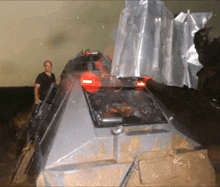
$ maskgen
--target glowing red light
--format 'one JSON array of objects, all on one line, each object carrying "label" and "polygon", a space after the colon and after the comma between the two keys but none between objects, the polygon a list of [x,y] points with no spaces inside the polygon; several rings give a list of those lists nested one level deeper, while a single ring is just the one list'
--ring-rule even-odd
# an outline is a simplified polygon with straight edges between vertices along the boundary
[{"label": "glowing red light", "polygon": [[141,87],[145,87],[146,86],[145,82],[141,81],[137,81],[136,84],[136,86]]},{"label": "glowing red light", "polygon": [[152,78],[146,77],[142,80],[146,82]]},{"label": "glowing red light", "polygon": [[82,83],[85,84],[92,84],[94,82],[91,80],[82,80]]},{"label": "glowing red light", "polygon": [[81,84],[84,89],[88,92],[92,93],[96,93],[100,88],[101,86],[101,82],[98,76],[95,75],[90,72],[88,72],[84,73],[81,77]]},{"label": "glowing red light", "polygon": [[92,52],[84,52],[83,55],[88,55],[92,54]]}]

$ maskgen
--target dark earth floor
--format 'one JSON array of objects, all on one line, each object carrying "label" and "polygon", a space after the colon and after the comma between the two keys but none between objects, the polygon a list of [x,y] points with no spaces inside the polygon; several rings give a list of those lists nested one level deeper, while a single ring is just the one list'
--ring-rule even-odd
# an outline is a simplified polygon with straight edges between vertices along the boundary
[{"label": "dark earth floor", "polygon": [[201,144],[208,149],[208,155],[216,173],[216,186],[220,186],[220,134],[219,136],[220,128],[220,102],[216,99],[212,99],[205,94],[196,90],[185,87],[181,88],[177,87],[166,86],[152,82],[148,82],[148,88],[168,109],[179,122],[181,125],[176,127],[179,131]]},{"label": "dark earth floor", "polygon": [[19,148],[17,141],[19,133],[20,128],[17,126],[20,122],[20,126],[27,118],[29,112],[30,113],[32,105],[34,101],[34,87],[18,87],[16,88],[0,88],[0,185],[1,187],[5,186],[9,186],[8,183],[13,170],[16,166]]},{"label": "dark earth floor", "polygon": [[[179,130],[187,134],[208,148],[208,154],[211,161],[216,172],[217,180],[217,186],[220,186],[220,134],[219,136],[220,128],[220,103],[215,100],[211,100],[203,94],[196,91],[196,90],[185,88],[181,88],[165,86],[153,82],[149,82],[148,87],[158,98],[173,114],[180,122],[182,124]],[[31,110],[32,105],[34,101],[34,97],[33,93],[34,91],[33,87],[20,87],[16,88],[0,88],[0,186],[10,186],[8,183],[13,170],[17,162],[17,154],[20,148],[17,139],[19,135],[19,124],[25,121]],[[35,186],[34,176],[31,176],[26,184],[22,184],[21,186]]]}]

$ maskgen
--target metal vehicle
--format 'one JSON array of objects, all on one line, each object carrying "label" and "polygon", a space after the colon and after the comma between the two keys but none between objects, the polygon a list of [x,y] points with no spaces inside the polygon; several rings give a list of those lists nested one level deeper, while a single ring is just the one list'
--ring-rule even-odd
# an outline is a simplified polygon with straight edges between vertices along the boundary
[{"label": "metal vehicle", "polygon": [[85,53],[79,53],[76,58],[68,62],[61,75],[61,84],[58,86],[52,85],[45,99],[38,109],[33,114],[28,123],[30,128],[28,135],[27,147],[13,177],[14,182],[18,181],[22,173],[27,173],[30,168],[36,168],[40,172],[37,181],[37,186],[158,186],[185,186],[192,185],[196,186],[211,185],[215,184],[215,173],[208,159],[207,151],[202,149],[201,145],[176,130],[174,125],[177,123],[169,112],[154,96],[147,88],[146,84],[149,78],[142,79],[136,78],[117,79],[110,76],[111,62],[100,53],[94,53],[86,51]]}]

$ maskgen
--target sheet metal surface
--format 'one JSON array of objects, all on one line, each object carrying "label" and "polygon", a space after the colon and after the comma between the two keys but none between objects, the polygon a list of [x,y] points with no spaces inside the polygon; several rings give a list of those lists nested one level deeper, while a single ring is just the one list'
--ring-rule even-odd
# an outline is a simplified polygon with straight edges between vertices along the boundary
[{"label": "sheet metal surface", "polygon": [[180,13],[174,20],[174,15],[168,10],[163,2],[159,0],[151,1],[146,0],[138,1],[133,1],[125,0],[125,7],[121,13],[119,25],[117,31],[114,54],[111,72],[112,76],[124,78],[129,77],[151,77],[158,82],[173,86],[181,86],[186,85],[190,87],[196,88],[197,82],[196,72],[202,68],[202,66],[199,62],[197,53],[194,46],[193,40],[195,32],[203,28],[212,15],[212,13]]}]

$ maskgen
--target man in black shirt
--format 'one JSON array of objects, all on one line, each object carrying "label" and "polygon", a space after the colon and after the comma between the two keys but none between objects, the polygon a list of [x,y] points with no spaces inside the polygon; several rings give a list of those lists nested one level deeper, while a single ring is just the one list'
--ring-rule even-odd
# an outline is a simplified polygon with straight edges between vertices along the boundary
[{"label": "man in black shirt", "polygon": [[40,100],[41,102],[44,98],[45,94],[50,87],[51,84],[55,82],[56,82],[55,77],[55,75],[51,72],[52,70],[52,62],[51,62],[47,60],[47,61],[44,62],[44,69],[45,71],[39,74],[36,79],[35,84],[34,95],[35,93],[35,104],[40,104]]}]

